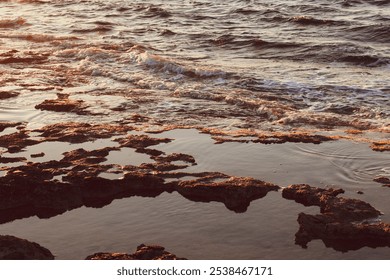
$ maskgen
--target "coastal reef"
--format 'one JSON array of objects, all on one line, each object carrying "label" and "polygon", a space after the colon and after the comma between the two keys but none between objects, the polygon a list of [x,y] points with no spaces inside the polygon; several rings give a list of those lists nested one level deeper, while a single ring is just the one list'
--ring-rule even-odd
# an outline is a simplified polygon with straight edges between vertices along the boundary
[{"label": "coastal reef", "polygon": [[345,252],[351,250],[356,250],[366,246],[375,248],[376,247],[390,246],[390,225],[377,221],[382,212],[377,210],[367,203],[360,200],[340,197],[338,196],[345,192],[341,189],[329,189],[315,188],[305,184],[293,185],[283,189],[282,194],[284,198],[293,200],[306,206],[319,206],[321,214],[315,215],[309,215],[301,212],[298,217],[299,229],[295,236],[295,243],[305,248],[309,242],[315,239],[321,239],[325,245],[339,251]]},{"label": "coastal reef", "polygon": [[96,253],[92,255],[86,257],[86,260],[185,260],[185,258],[181,258],[176,256],[176,255],[166,251],[164,247],[157,245],[151,245],[149,246],[142,244],[137,247],[136,252],[132,254],[124,253]]}]

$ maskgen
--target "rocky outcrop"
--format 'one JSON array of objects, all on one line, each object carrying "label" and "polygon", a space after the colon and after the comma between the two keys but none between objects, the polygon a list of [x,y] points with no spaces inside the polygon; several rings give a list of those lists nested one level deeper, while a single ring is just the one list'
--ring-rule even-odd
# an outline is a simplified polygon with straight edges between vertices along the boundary
[{"label": "rocky outcrop", "polygon": [[251,201],[264,197],[269,192],[278,190],[279,186],[251,178],[245,177],[235,177],[223,178],[211,176],[212,177],[207,176],[205,177],[193,180],[178,182],[176,189],[181,195],[193,201],[208,202],[215,201],[224,203],[227,208],[236,212],[245,212],[247,209]]},{"label": "rocky outcrop", "polygon": [[22,124],[18,122],[0,122],[0,132],[4,131],[7,128],[11,127],[15,127]]},{"label": "rocky outcrop", "polygon": [[299,229],[296,235],[295,242],[305,248],[311,240],[318,239],[322,239],[325,245],[340,251],[356,250],[366,246],[371,247],[386,246],[390,246],[390,225],[378,222],[377,218],[382,214],[369,204],[361,200],[338,197],[338,195],[344,192],[342,189],[328,189],[314,188],[307,185],[292,185],[282,190],[282,194],[284,198],[293,200],[306,206],[319,206],[321,214],[317,215],[311,215],[300,213],[298,217]]},{"label": "rocky outcrop", "polygon": [[75,100],[69,99],[69,95],[65,94],[59,94],[57,99],[49,100],[45,100],[41,103],[35,106],[36,109],[52,111],[59,112],[70,112],[82,115],[90,114],[91,113],[86,110],[88,106],[86,106],[84,101],[80,100]]},{"label": "rocky outcrop", "polygon": [[[16,97],[20,94],[16,92],[0,91],[0,92],[0,100],[12,98]],[[0,126],[1,128],[1,123]]]},{"label": "rocky outcrop", "polygon": [[86,260],[185,260],[185,258],[180,258],[173,254],[166,251],[164,247],[156,245],[149,246],[142,244],[137,247],[136,252],[132,254],[124,253],[96,253],[87,257],[86,256]]},{"label": "rocky outcrop", "polygon": [[19,152],[24,148],[27,146],[34,145],[40,143],[39,141],[31,139],[29,135],[24,131],[19,131],[14,133],[1,136],[0,137],[0,147],[8,148],[8,152],[12,153]]},{"label": "rocky outcrop", "polygon": [[390,151],[390,140],[382,140],[378,141],[374,141],[370,146],[372,150],[382,152],[386,151]]},{"label": "rocky outcrop", "polygon": [[54,258],[53,254],[47,249],[43,247],[36,243],[23,239],[18,238],[13,236],[0,236],[0,260],[53,260]]},{"label": "rocky outcrop", "polygon": [[382,176],[374,178],[374,181],[378,183],[382,183],[381,184],[386,187],[390,187],[390,178]]}]

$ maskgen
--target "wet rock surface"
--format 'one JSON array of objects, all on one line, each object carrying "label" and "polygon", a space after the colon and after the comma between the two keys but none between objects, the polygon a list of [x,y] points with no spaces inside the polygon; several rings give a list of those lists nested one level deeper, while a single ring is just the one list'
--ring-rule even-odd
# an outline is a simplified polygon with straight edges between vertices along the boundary
[{"label": "wet rock surface", "polygon": [[0,137],[0,147],[2,147],[7,148],[10,153],[14,153],[19,152],[26,147],[40,143],[40,141],[35,140],[31,139],[27,132],[22,130],[19,131],[14,133],[1,136]]},{"label": "wet rock surface", "polygon": [[[270,191],[276,191],[280,188],[275,185],[251,178],[232,177],[225,174],[209,172],[195,174],[189,173],[170,172],[180,170],[196,164],[195,158],[190,155],[179,153],[165,154],[164,152],[148,147],[164,143],[169,143],[172,139],[151,137],[147,135],[126,135],[132,128],[127,126],[105,125],[93,125],[82,123],[63,123],[47,126],[41,129],[35,130],[42,139],[30,139],[28,132],[24,131],[0,137],[0,146],[2,139],[5,146],[13,142],[16,152],[30,145],[47,141],[59,141],[73,143],[82,143],[99,139],[109,138],[115,135],[125,135],[112,140],[117,146],[107,147],[90,151],[80,148],[62,153],[62,159],[43,162],[31,162],[22,157],[0,157],[0,163],[23,162],[24,164],[12,167],[1,167],[6,173],[0,179],[0,223],[6,222],[35,215],[41,218],[48,218],[82,206],[93,207],[102,207],[110,203],[115,199],[134,196],[155,197],[164,192],[177,192],[188,199],[195,201],[209,202],[215,201],[224,203],[227,208],[236,212],[245,212],[251,201],[264,197]],[[155,163],[144,163],[137,166],[130,165],[104,164],[107,160],[107,156],[113,151],[119,151],[123,148],[132,148],[136,152],[149,155]],[[165,178],[180,178],[181,175],[198,177],[194,180],[179,180],[171,182],[165,182]],[[103,173],[123,174],[116,179],[109,179],[99,176]],[[31,154],[31,158],[42,157],[45,153]]]},{"label": "wet rock surface", "polygon": [[[251,178],[239,177],[232,177],[225,179],[212,176],[208,176],[192,180],[179,182],[176,187],[178,192],[183,196],[194,201],[205,202],[214,201],[223,202],[227,208],[236,212],[245,212],[247,209],[251,201],[264,197],[269,192],[278,190],[279,186]],[[224,179],[221,181],[213,181],[216,179]]]},{"label": "wet rock surface", "polygon": [[133,130],[133,128],[129,126],[120,125],[98,124],[93,125],[93,124],[73,122],[69,122],[65,123],[59,123],[42,127],[33,131],[41,134],[39,136],[44,138],[44,141],[59,141],[73,143],[81,143],[98,139],[106,139]]},{"label": "wet rock surface", "polygon": [[75,113],[81,115],[89,114],[91,113],[86,110],[88,107],[83,100],[73,100],[69,98],[69,95],[63,94],[58,94],[58,98],[53,100],[46,100],[43,102],[35,106],[36,109],[52,111],[59,112],[70,112]]},{"label": "wet rock surface", "polygon": [[164,247],[156,245],[146,245],[142,244],[137,247],[136,252],[132,254],[124,253],[96,253],[92,255],[86,257],[86,260],[185,260],[185,258],[181,258],[169,252],[165,251]]},{"label": "wet rock surface", "polygon": [[[10,92],[0,91],[0,100],[7,99],[11,98],[16,97],[20,94],[16,92]],[[0,126],[1,128],[1,123]]]},{"label": "wet rock surface", "polygon": [[390,187],[390,178],[382,176],[378,177],[377,177],[373,180],[376,182],[380,183],[384,186],[386,187]]},{"label": "wet rock surface", "polygon": [[30,242],[30,241],[12,236],[4,235],[6,236],[0,235],[0,260],[53,260],[54,258],[53,254],[47,249],[34,242]]},{"label": "wet rock surface", "polygon": [[370,147],[375,151],[383,152],[386,151],[390,151],[390,140],[383,140],[381,141],[374,141],[371,145]]},{"label": "wet rock surface", "polygon": [[15,127],[21,124],[22,123],[16,122],[0,122],[0,132],[4,131],[7,128],[11,127]]},{"label": "wet rock surface", "polygon": [[316,239],[321,239],[327,247],[331,247],[336,250],[345,252],[351,250],[356,250],[366,246],[369,247],[390,246],[390,225],[378,222],[377,218],[382,214],[377,210],[367,203],[360,200],[347,198],[338,197],[338,195],[344,192],[342,189],[328,189],[314,188],[308,185],[292,185],[282,190],[282,194],[284,198],[293,200],[306,206],[319,206],[321,214],[317,215],[309,215],[301,212],[298,217],[299,229],[296,235],[295,243],[305,248],[310,241]]}]

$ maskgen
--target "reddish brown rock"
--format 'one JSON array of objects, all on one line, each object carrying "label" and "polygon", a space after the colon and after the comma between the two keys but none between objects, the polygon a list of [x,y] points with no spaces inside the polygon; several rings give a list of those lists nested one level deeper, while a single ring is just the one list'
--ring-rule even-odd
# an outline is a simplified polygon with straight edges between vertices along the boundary
[{"label": "reddish brown rock", "polygon": [[180,258],[173,254],[169,252],[165,251],[164,247],[156,245],[149,246],[142,244],[137,247],[136,252],[132,254],[122,253],[96,253],[87,257],[86,256],[86,260],[185,260],[185,258]]},{"label": "reddish brown rock", "polygon": [[30,139],[30,138],[27,132],[23,131],[19,131],[14,133],[6,135],[0,136],[0,147],[4,147],[7,148],[10,153],[13,153],[21,151],[24,148],[28,146],[33,145],[40,143],[40,141]]},{"label": "reddish brown rock", "polygon": [[319,206],[321,210],[321,213],[335,217],[344,221],[358,221],[366,219],[378,217],[381,213],[369,204],[361,200],[336,197],[345,191],[341,189],[328,189],[314,188],[302,183],[301,185],[292,185],[283,189],[282,196],[287,199],[291,199],[306,206]]},{"label": "reddish brown rock", "polygon": [[84,115],[90,113],[86,110],[88,106],[86,106],[84,101],[80,100],[75,100],[69,99],[69,95],[60,94],[57,99],[51,100],[46,100],[43,102],[35,106],[36,109],[52,111],[61,112],[72,112],[80,115]]},{"label": "reddish brown rock", "polygon": [[54,258],[53,254],[47,249],[43,247],[36,243],[32,242],[12,236],[0,236],[0,260],[53,260]]},{"label": "reddish brown rock", "polygon": [[121,146],[122,147],[127,147],[136,149],[140,149],[140,151],[143,151],[141,150],[150,146],[157,145],[163,143],[168,143],[172,141],[172,139],[166,138],[153,138],[146,135],[129,135],[127,136],[128,137],[115,139]]},{"label": "reddish brown rock", "polygon": [[5,58],[0,58],[0,64],[22,63],[36,64],[40,64],[45,62],[48,58],[48,56],[47,55],[37,54],[27,54],[21,56],[11,55]]},{"label": "reddish brown rock", "polygon": [[[270,191],[277,191],[280,187],[276,185],[251,178],[245,177],[230,177],[230,179],[210,177],[205,177],[198,179],[179,182],[176,187],[177,192],[190,200],[204,202],[216,201],[224,203],[227,208],[236,212],[245,212],[247,209],[251,201],[264,197]],[[222,181],[218,181],[218,179],[222,179]]]},{"label": "reddish brown rock", "polygon": [[35,154],[33,154],[29,155],[32,157],[30,158],[38,158],[46,156],[45,155],[45,153],[43,152]]},{"label": "reddish brown rock", "polygon": [[374,179],[374,181],[382,184],[383,186],[390,187],[390,178],[389,178],[382,176],[380,177],[378,177]]},{"label": "reddish brown rock", "polygon": [[39,136],[45,138],[45,141],[60,141],[74,143],[81,143],[98,139],[106,139],[116,135],[122,134],[132,130],[133,128],[128,126],[120,125],[114,125],[104,124],[94,125],[86,123],[68,122],[66,123],[59,123],[43,127],[33,131],[41,133]]},{"label": "reddish brown rock", "polygon": [[4,131],[7,128],[12,127],[16,127],[22,124],[19,122],[0,122],[0,132]]},{"label": "reddish brown rock", "polygon": [[0,156],[0,163],[5,164],[10,163],[21,162],[26,161],[26,158],[22,157],[14,157],[16,158],[4,157]]},{"label": "reddish brown rock", "polygon": [[152,158],[158,162],[166,162],[170,163],[176,161],[181,161],[189,163],[196,164],[196,162],[193,156],[187,154],[179,153],[174,153],[164,156],[157,156]]},{"label": "reddish brown rock", "polygon": [[298,219],[299,229],[296,235],[296,243],[305,248],[310,241],[314,239],[321,239],[328,246],[340,251],[356,250],[366,246],[371,247],[386,246],[390,246],[390,225],[377,222],[376,219],[382,214],[368,203],[360,200],[338,197],[336,196],[344,191],[340,189],[328,189],[314,188],[307,185],[293,185],[283,189],[282,196],[287,199],[292,199],[306,206],[311,206],[315,205],[320,207],[321,215],[311,215],[300,213]]},{"label": "reddish brown rock", "polygon": [[308,215],[301,212],[298,217],[298,222],[300,226],[299,230],[296,234],[296,244],[300,245],[305,248],[310,241],[316,239],[321,239],[327,247],[330,247],[338,251],[345,252],[351,250],[357,250],[363,247],[371,247],[373,248],[390,246],[390,224],[374,222],[372,224],[368,223],[352,223],[335,220],[332,218],[325,215]]},{"label": "reddish brown rock", "polygon": [[[20,94],[15,92],[0,91],[0,100],[5,99],[14,98],[12,97],[16,97]],[[1,127],[1,123],[0,126]],[[0,130],[1,132],[1,129]]]},{"label": "reddish brown rock", "polygon": [[383,152],[386,151],[390,151],[390,140],[380,140],[382,141],[377,141],[372,143],[370,146],[372,150],[377,151]]},{"label": "reddish brown rock", "polygon": [[255,143],[272,144],[277,143],[275,144],[279,144],[288,142],[301,143],[308,143],[319,144],[326,141],[332,141],[335,139],[333,138],[328,136],[320,135],[313,135],[306,133],[274,133],[270,135],[260,135],[257,140],[252,141]]}]

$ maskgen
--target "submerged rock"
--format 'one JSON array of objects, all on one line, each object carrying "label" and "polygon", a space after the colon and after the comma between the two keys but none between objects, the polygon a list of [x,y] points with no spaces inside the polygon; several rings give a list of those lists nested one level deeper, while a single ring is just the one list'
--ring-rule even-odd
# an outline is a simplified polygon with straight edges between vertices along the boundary
[{"label": "submerged rock", "polygon": [[296,235],[295,243],[305,248],[310,241],[316,239],[321,239],[325,245],[340,251],[356,250],[366,246],[371,247],[386,246],[390,246],[390,225],[378,222],[377,218],[382,214],[369,204],[361,200],[338,197],[337,196],[345,191],[341,189],[328,189],[314,188],[308,185],[292,185],[282,190],[282,194],[284,198],[293,200],[306,206],[319,206],[321,214],[317,215],[311,215],[300,213],[298,217],[299,229]]},{"label": "submerged rock", "polygon": [[377,151],[383,152],[386,151],[390,151],[390,140],[382,140],[380,141],[374,141],[370,146],[372,150]]},{"label": "submerged rock", "polygon": [[374,181],[382,184],[383,186],[390,187],[390,178],[382,176],[378,177],[377,176],[374,180]]},{"label": "submerged rock", "polygon": [[34,242],[31,242],[27,240],[18,238],[13,236],[0,236],[0,260],[53,260],[54,258],[53,254],[47,249]]},{"label": "submerged rock", "polygon": [[88,106],[86,106],[84,101],[82,100],[75,100],[69,99],[69,95],[60,94],[57,99],[51,100],[46,100],[43,102],[35,106],[36,109],[52,111],[61,112],[72,112],[81,115],[89,114],[90,112],[86,111],[86,110]]},{"label": "submerged rock", "polygon": [[169,252],[165,251],[164,247],[156,245],[147,246],[147,245],[142,244],[137,247],[136,252],[132,254],[122,253],[96,253],[92,255],[86,257],[86,260],[185,260],[185,258],[180,258],[173,254]]},{"label": "submerged rock", "polygon": [[[12,92],[0,91],[0,100],[12,98],[16,97],[21,93],[13,92]],[[1,128],[1,124],[0,122],[0,126]]]}]

